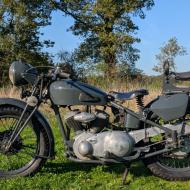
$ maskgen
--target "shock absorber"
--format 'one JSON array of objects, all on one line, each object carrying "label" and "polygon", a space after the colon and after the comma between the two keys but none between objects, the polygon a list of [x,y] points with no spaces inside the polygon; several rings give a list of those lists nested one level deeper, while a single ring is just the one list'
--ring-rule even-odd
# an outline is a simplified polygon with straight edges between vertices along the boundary
[{"label": "shock absorber", "polygon": [[139,111],[143,111],[142,110],[144,107],[144,102],[143,97],[145,96],[137,96],[136,99],[137,109],[138,107]]}]

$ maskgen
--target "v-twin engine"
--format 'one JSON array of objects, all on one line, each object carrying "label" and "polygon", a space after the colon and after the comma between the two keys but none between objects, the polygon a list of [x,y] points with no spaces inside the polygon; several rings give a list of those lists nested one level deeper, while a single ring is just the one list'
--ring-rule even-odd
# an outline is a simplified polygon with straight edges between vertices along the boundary
[{"label": "v-twin engine", "polygon": [[105,131],[107,132],[103,132],[96,134],[85,132],[82,133],[76,137],[74,142],[73,147],[74,152],[77,157],[83,160],[86,160],[94,158],[109,158],[113,156],[116,157],[122,157],[130,155],[133,150],[134,144],[135,143],[131,136],[129,136],[126,132],[120,131]]}]

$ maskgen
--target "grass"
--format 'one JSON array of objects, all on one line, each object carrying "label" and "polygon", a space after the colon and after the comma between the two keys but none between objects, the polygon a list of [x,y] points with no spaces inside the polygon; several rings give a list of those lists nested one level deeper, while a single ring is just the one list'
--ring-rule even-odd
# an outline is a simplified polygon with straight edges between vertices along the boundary
[{"label": "grass", "polygon": [[141,162],[137,162],[133,163],[133,164],[128,177],[127,178],[128,185],[121,187],[121,179],[124,168],[122,165],[103,166],[97,165],[87,165],[74,163],[67,160],[64,156],[64,151],[61,137],[58,130],[55,126],[56,124],[54,118],[51,118],[50,121],[51,122],[56,142],[56,152],[57,152],[55,160],[47,162],[40,172],[33,177],[18,178],[8,179],[7,180],[3,179],[0,180],[0,190],[19,190],[24,189],[28,190],[33,189],[47,190],[45,189],[60,190],[66,189],[71,190],[92,190],[97,189],[112,190],[119,189],[142,190],[162,190],[173,190],[171,189],[180,190],[190,190],[190,182],[169,182],[156,177],[151,174],[144,166]]},{"label": "grass", "polygon": [[[100,166],[102,165],[87,165],[71,162],[64,157],[64,150],[61,137],[58,129],[56,126],[55,118],[50,114],[48,114],[48,118],[50,121],[54,134],[56,145],[56,155],[55,160],[49,160],[42,169],[42,170],[32,177],[22,177],[10,179],[4,180],[6,179],[0,179],[0,190],[20,190],[24,189],[29,190],[29,189],[38,190],[36,189],[45,190],[51,189],[54,190],[96,190],[94,189],[103,190],[115,190],[119,189],[140,190],[190,190],[190,181],[184,182],[170,182],[159,178],[152,175],[145,167],[142,162],[137,162],[133,163],[129,174],[127,178],[127,185],[121,187],[122,177],[122,173],[124,172],[124,168],[122,165]],[[145,102],[149,101],[160,93],[159,89],[151,87],[150,89],[150,96],[146,97]],[[0,97],[14,96],[18,97],[18,92],[10,93],[9,89],[2,89],[0,92]],[[134,102],[125,103],[126,106],[130,106],[134,110],[135,106]],[[49,112],[49,109],[43,107],[42,111]],[[120,87],[120,91],[126,90],[126,87]],[[136,88],[136,85],[129,88],[132,89]]]},{"label": "grass", "polygon": [[169,182],[154,176],[149,172],[141,162],[137,162],[133,163],[133,164],[128,177],[127,178],[127,185],[122,187],[121,182],[122,174],[125,168],[121,165],[104,166],[96,165],[89,165],[79,164],[72,162],[68,161],[64,156],[64,151],[61,137],[58,130],[55,126],[55,120],[51,117],[50,121],[52,125],[56,143],[56,152],[57,152],[55,160],[47,162],[40,172],[39,172],[33,177],[18,178],[8,179],[7,180],[3,179],[0,180],[0,190],[19,190],[24,189],[29,190],[29,189],[33,190],[37,189],[44,190],[48,189],[57,190],[64,190],[62,189],[71,190],[92,190],[97,189],[112,190],[119,189],[142,190],[173,190],[190,190],[190,182]]}]

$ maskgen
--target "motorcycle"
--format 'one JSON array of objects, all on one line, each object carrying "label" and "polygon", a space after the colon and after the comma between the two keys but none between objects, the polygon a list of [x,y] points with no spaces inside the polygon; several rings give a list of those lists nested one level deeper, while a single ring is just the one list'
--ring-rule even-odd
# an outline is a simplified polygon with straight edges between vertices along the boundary
[{"label": "motorcycle", "polygon": [[[34,67],[26,63],[20,61],[16,61],[11,64],[9,71],[9,76],[13,86],[22,87],[21,98],[26,101],[10,98],[0,98],[0,177],[6,178],[18,176],[30,176],[35,174],[43,165],[47,159],[53,159],[55,155],[54,146],[55,146],[53,134],[50,125],[46,119],[38,109],[42,103],[49,103],[54,113],[63,139],[65,150],[65,156],[70,160],[79,164],[84,163],[89,164],[121,164],[125,165],[126,169],[123,177],[126,178],[131,162],[141,159],[154,175],[169,180],[185,180],[190,179],[190,119],[189,88],[182,88],[174,86],[174,82],[178,80],[190,80],[190,72],[182,73],[174,73],[169,70],[169,65],[166,63],[164,67],[163,82],[163,93],[145,106],[142,99],[149,94],[147,89],[141,89],[123,93],[119,92],[113,92],[107,93],[88,84],[86,84],[75,79],[59,67]],[[122,102],[131,100],[136,99],[139,112],[135,112],[123,106]],[[64,123],[59,108],[67,108],[71,110],[64,115]],[[114,121],[109,121],[112,114],[114,117]]]}]

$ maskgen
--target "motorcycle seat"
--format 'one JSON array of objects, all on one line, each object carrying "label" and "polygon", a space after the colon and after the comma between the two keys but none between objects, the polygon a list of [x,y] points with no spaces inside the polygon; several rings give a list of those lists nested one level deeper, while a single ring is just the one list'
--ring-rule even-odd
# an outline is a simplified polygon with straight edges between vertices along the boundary
[{"label": "motorcycle seat", "polygon": [[190,72],[184,72],[180,73],[175,73],[175,79],[178,80],[190,80]]},{"label": "motorcycle seat", "polygon": [[122,92],[118,92],[112,91],[111,94],[114,98],[120,100],[120,101],[131,100],[139,96],[144,96],[149,94],[148,90],[144,89],[140,89],[132,91],[121,93]]}]

